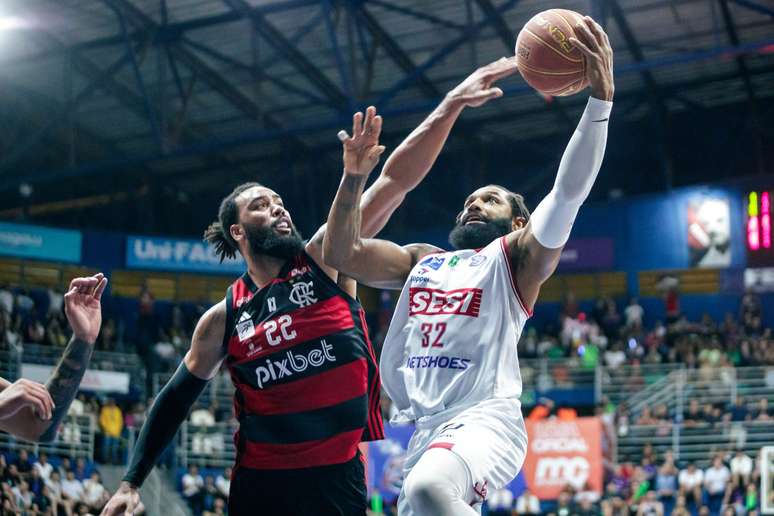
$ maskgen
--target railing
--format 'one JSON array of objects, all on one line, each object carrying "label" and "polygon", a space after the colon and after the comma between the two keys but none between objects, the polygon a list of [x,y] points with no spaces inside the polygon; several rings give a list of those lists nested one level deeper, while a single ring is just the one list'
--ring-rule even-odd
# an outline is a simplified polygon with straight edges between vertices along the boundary
[{"label": "railing", "polygon": [[36,456],[40,451],[44,451],[50,455],[64,455],[75,458],[82,457],[92,459],[94,452],[96,425],[96,418],[90,414],[81,416],[67,416],[64,420],[55,440],[51,443],[43,444],[32,443],[14,438],[11,434],[0,433],[0,449],[12,450],[21,449],[31,450]]},{"label": "railing", "polygon": [[578,358],[546,359],[520,359],[519,362],[523,385],[525,389],[533,389],[541,391],[546,391],[552,389],[564,389],[583,388],[594,389],[596,384],[596,373],[595,368],[584,367]]},{"label": "railing", "polygon": [[710,425],[687,426],[682,424],[666,423],[660,425],[632,426],[624,436],[618,435],[618,459],[621,463],[626,460],[637,462],[641,459],[643,446],[650,443],[660,456],[667,450],[673,450],[676,460],[693,461],[700,467],[708,466],[715,452],[742,449],[752,457],[756,457],[761,448],[774,442],[774,425],[769,421],[752,421],[750,422],[732,422]]},{"label": "railing", "polygon": [[664,378],[674,371],[682,368],[683,364],[644,364],[640,365],[622,365],[616,368],[602,368],[600,372],[601,376],[601,392],[611,401],[617,405],[625,401],[628,404],[637,403],[662,389],[664,385]]},{"label": "railing", "polygon": [[20,373],[21,353],[14,349],[4,349],[0,351],[0,377],[4,378],[12,382],[18,379]]},{"label": "railing", "polygon": [[218,423],[212,426],[194,426],[187,422],[181,427],[180,436],[180,443],[177,450],[178,459],[181,466],[187,467],[192,464],[202,467],[232,467],[236,458],[236,448],[233,441],[233,436],[237,428],[235,423]]},{"label": "railing", "polygon": [[[146,373],[145,367],[139,356],[133,353],[124,353],[104,351],[94,351],[88,368],[105,371],[112,371],[128,373],[132,385],[144,392]],[[63,352],[62,348],[33,344],[24,344],[19,362],[27,362],[32,364],[51,365],[57,364]]]}]

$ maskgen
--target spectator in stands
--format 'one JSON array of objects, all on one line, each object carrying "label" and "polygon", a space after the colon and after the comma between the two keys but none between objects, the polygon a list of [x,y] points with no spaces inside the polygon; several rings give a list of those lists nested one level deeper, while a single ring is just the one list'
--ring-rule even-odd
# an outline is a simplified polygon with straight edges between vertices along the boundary
[{"label": "spectator in stands", "polygon": [[574,502],[579,505],[583,504],[583,502],[589,502],[592,506],[598,503],[600,499],[600,495],[593,489],[588,481],[579,490],[574,496]]},{"label": "spectator in stands", "polygon": [[38,459],[33,465],[33,468],[38,471],[39,475],[44,481],[49,479],[50,475],[53,470],[53,466],[48,462],[48,457],[46,452],[40,452]]},{"label": "spectator in stands", "polygon": [[649,406],[645,406],[640,414],[639,418],[637,420],[636,424],[640,426],[648,426],[657,425],[659,421],[652,414],[651,410]]},{"label": "spectator in stands", "polygon": [[602,513],[605,516],[629,516],[629,507],[625,499],[625,494],[616,482],[609,482],[606,488],[604,498],[601,503]]},{"label": "spectator in stands", "polygon": [[655,491],[649,491],[639,503],[638,502],[637,516],[664,516],[664,506],[658,499]]},{"label": "spectator in stands", "polygon": [[676,498],[675,505],[671,512],[671,516],[692,516],[688,509],[685,497],[681,495]]},{"label": "spectator in stands", "polygon": [[512,492],[506,486],[488,493],[486,504],[488,508],[488,514],[492,516],[511,516],[514,505],[514,497]]},{"label": "spectator in stands", "polygon": [[43,484],[40,494],[36,495],[33,501],[33,508],[41,515],[48,516],[54,513],[54,503],[52,499],[51,494],[47,486]]},{"label": "spectator in stands", "polygon": [[182,484],[183,496],[195,514],[199,514],[202,512],[203,498],[203,494],[202,489],[204,485],[204,480],[200,474],[197,466],[191,465],[187,473],[182,478]]},{"label": "spectator in stands", "polygon": [[215,502],[219,495],[214,479],[211,475],[207,475],[204,481],[204,485],[202,489],[202,495],[203,499],[202,504],[204,511],[213,511]]},{"label": "spectator in stands", "polygon": [[626,362],[626,355],[624,351],[624,344],[618,339],[604,354],[604,361],[606,366],[611,370],[615,370]]},{"label": "spectator in stands", "polygon": [[148,365],[150,358],[150,347],[157,333],[157,326],[155,310],[155,300],[147,284],[143,284],[139,295],[138,304],[137,337],[138,352]]},{"label": "spectator in stands", "polygon": [[87,471],[86,462],[83,457],[76,458],[75,477],[83,483],[91,474]]},{"label": "spectator in stands", "polygon": [[48,345],[58,347],[65,347],[68,340],[62,328],[62,324],[58,318],[51,317],[48,322],[45,331],[45,343]]},{"label": "spectator in stands", "polygon": [[731,476],[730,472],[723,462],[721,456],[717,456],[713,459],[712,466],[705,471],[704,476],[703,483],[708,495],[708,505],[710,512],[715,513],[719,511],[724,499]]},{"label": "spectator in stands", "polygon": [[688,409],[683,415],[683,425],[687,427],[692,427],[699,426],[705,423],[699,403],[698,399],[692,398],[689,403]]},{"label": "spectator in stands", "polygon": [[192,438],[192,452],[198,454],[208,454],[223,447],[218,444],[222,442],[222,435],[215,430],[216,420],[212,407],[206,407],[199,405],[192,413],[190,417],[191,430],[194,434]]},{"label": "spectator in stands", "polygon": [[540,502],[538,497],[525,488],[525,490],[517,500],[515,509],[518,516],[536,516],[540,514]]},{"label": "spectator in stands", "polygon": [[705,403],[702,415],[705,424],[712,426],[720,422],[720,411],[710,403]]},{"label": "spectator in stands", "polygon": [[14,463],[21,478],[25,480],[29,479],[33,467],[28,454],[27,450],[21,448]]},{"label": "spectator in stands", "polygon": [[670,454],[665,460],[664,464],[660,467],[656,475],[654,487],[659,501],[662,503],[665,514],[669,514],[675,505],[678,492],[678,471]]},{"label": "spectator in stands", "polygon": [[90,478],[83,482],[83,502],[88,506],[90,510],[96,514],[100,512],[109,498],[109,493],[103,485],[99,473],[95,471],[91,474]]},{"label": "spectator in stands", "polygon": [[557,516],[571,516],[575,511],[575,507],[572,498],[572,489],[570,486],[566,486],[560,493],[557,502],[557,506],[553,513]]},{"label": "spectator in stands", "polygon": [[704,477],[703,471],[697,468],[694,462],[689,462],[686,469],[681,470],[678,477],[678,482],[680,490],[680,495],[684,496],[687,503],[693,503],[698,506],[702,501],[702,488]]},{"label": "spectator in stands", "polygon": [[17,485],[12,488],[12,491],[15,497],[16,506],[24,512],[25,514],[32,509],[33,497],[33,493],[29,490],[29,486],[27,482],[23,480]]},{"label": "spectator in stands", "polygon": [[75,477],[75,472],[71,470],[66,473],[66,478],[61,481],[62,495],[64,500],[70,501],[75,508],[75,505],[83,500],[83,483]]},{"label": "spectator in stands", "polygon": [[774,412],[768,407],[768,398],[761,398],[752,414],[752,418],[756,421],[770,421]]},{"label": "spectator in stands", "polygon": [[119,464],[120,439],[123,428],[123,418],[121,410],[112,398],[108,398],[105,404],[100,411],[99,422],[103,436],[102,447],[102,459],[104,463]]},{"label": "spectator in stands", "polygon": [[116,340],[116,327],[115,322],[112,318],[108,318],[103,324],[97,343],[97,348],[101,350],[124,352],[123,346],[118,346]]},{"label": "spectator in stands", "polygon": [[215,501],[214,508],[211,512],[207,510],[203,511],[202,516],[226,516],[226,505],[223,499],[216,499]]},{"label": "spectator in stands", "polygon": [[643,327],[643,321],[644,311],[637,298],[633,296],[630,300],[629,304],[624,311],[625,319],[625,324],[628,329]]},{"label": "spectator in stands", "polygon": [[46,483],[52,502],[52,506],[56,507],[55,513],[60,510],[64,511],[67,516],[71,516],[74,506],[73,502],[64,495],[60,472],[55,469]]},{"label": "spectator in stands", "polygon": [[232,471],[231,467],[226,467],[223,473],[217,476],[215,484],[217,488],[220,495],[223,499],[227,500],[229,495],[230,489]]},{"label": "spectator in stands", "polygon": [[743,397],[741,396],[737,396],[734,404],[729,407],[729,411],[731,415],[731,420],[734,422],[743,422],[751,419],[750,411],[747,407]]},{"label": "spectator in stands", "polygon": [[737,449],[735,456],[730,460],[730,471],[732,480],[732,484],[734,487],[741,486],[745,486],[750,483],[751,477],[753,470],[753,460],[745,454],[743,449]]},{"label": "spectator in stands", "polygon": [[8,286],[5,284],[0,287],[0,312],[4,312],[4,313],[9,315],[13,313],[14,308],[15,304],[15,297]]},{"label": "spectator in stands", "polygon": [[34,497],[40,494],[45,483],[45,482],[40,475],[39,471],[35,468],[33,468],[27,481],[30,490],[33,494]]}]

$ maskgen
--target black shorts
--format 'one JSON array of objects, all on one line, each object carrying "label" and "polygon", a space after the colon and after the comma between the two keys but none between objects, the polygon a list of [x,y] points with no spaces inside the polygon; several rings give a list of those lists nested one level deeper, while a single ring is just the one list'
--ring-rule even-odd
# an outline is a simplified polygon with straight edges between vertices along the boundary
[{"label": "black shorts", "polygon": [[347,463],[312,468],[285,470],[259,470],[237,467],[231,483],[228,507],[229,516],[362,516],[366,514],[367,500],[364,464],[360,452]]}]

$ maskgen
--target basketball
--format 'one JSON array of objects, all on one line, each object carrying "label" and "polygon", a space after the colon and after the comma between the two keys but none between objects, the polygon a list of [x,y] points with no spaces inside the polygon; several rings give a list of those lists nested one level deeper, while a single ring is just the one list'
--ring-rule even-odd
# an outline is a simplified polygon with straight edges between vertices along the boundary
[{"label": "basketball", "polygon": [[528,21],[518,35],[516,46],[517,63],[521,74],[529,85],[544,94],[554,96],[565,96],[577,93],[588,85],[585,75],[585,61],[581,52],[570,43],[570,37],[576,37],[574,28],[577,23],[581,23],[582,17],[579,13],[564,9],[550,9],[537,14]]}]

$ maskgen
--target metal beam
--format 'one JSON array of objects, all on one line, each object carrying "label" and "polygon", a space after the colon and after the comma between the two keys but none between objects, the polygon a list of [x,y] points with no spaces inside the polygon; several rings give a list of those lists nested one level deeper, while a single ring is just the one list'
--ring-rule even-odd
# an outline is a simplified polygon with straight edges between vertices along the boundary
[{"label": "metal beam", "polygon": [[774,8],[759,4],[759,3],[748,0],[734,0],[735,3],[746,8],[762,14],[767,15],[774,18]]},{"label": "metal beam", "polygon": [[[476,37],[481,30],[488,26],[494,21],[492,17],[488,16],[484,20],[469,28],[461,35],[443,47],[429,58],[413,72],[401,79],[385,92],[380,97],[376,104],[382,107],[386,106],[395,95],[404,88],[413,84],[427,71],[438,64],[451,54],[452,52],[465,43],[471,38]],[[518,4],[519,0],[507,0],[504,4],[500,5],[495,11],[498,15],[508,11]]]},{"label": "metal beam", "polygon": [[383,8],[387,10],[395,12],[437,25],[459,31],[465,30],[466,26],[455,22],[443,19],[439,17],[423,12],[411,9],[406,7],[393,4],[387,1],[379,0],[368,0],[368,5],[375,5]]},{"label": "metal beam", "polygon": [[[166,155],[152,154],[107,160],[102,162],[86,163],[72,169],[37,170],[24,173],[24,180],[31,183],[38,183],[53,179],[60,180],[78,176],[96,174],[121,168],[127,169],[161,160],[204,155],[262,141],[269,141],[339,129],[346,122],[342,117],[300,127],[278,131],[253,131],[228,139],[211,139],[206,142],[179,148]],[[735,71],[662,85],[662,91],[667,97],[674,92],[681,95],[692,89],[704,87],[713,82],[722,82],[738,79],[738,73]],[[478,120],[460,121],[460,127],[471,128],[481,124],[491,124],[500,121],[510,121],[517,117],[522,117],[543,112],[545,107],[541,107],[517,112],[508,112],[482,118]],[[398,116],[425,113],[436,106],[438,98],[417,104],[400,108],[388,109],[381,113],[385,116]],[[20,180],[20,175],[15,178],[5,178],[0,181],[0,192],[16,187]],[[316,147],[312,150],[318,154],[323,151],[340,149],[340,143],[331,137],[331,144]],[[503,89],[506,95],[532,92],[531,88],[525,85]],[[619,92],[616,97],[617,102],[641,96],[641,91]],[[567,107],[580,109],[586,101],[585,97],[577,95],[570,99]],[[751,70],[751,76],[774,74],[774,65]],[[718,56],[724,56],[739,50],[727,47],[716,50]],[[757,44],[762,47],[774,44],[774,40],[767,40]],[[186,174],[190,176],[198,171],[187,169]],[[639,72],[639,70],[627,70],[621,74]],[[385,140],[391,137],[389,130],[385,135]],[[197,172],[203,172],[211,169],[203,168]]]},{"label": "metal beam", "polygon": [[315,65],[295,46],[289,42],[285,36],[270,23],[266,20],[263,13],[253,10],[245,0],[222,0],[226,5],[250,21],[254,29],[277,51],[284,55],[295,67],[298,71],[306,77],[326,96],[333,107],[340,111],[348,109],[349,102],[346,95]]},{"label": "metal beam", "polygon": [[423,71],[418,71],[416,65],[408,55],[392,37],[365,8],[365,5],[360,4],[356,10],[356,14],[374,38],[376,44],[381,45],[390,57],[401,70],[408,75],[416,77],[415,82],[425,96],[433,98],[441,96],[440,90],[426,76]]},{"label": "metal beam", "polygon": [[[719,2],[724,23],[727,34],[732,45],[736,46],[740,44],[739,38],[736,30],[734,21],[728,5],[728,0],[718,0]],[[745,60],[743,56],[737,55],[735,59],[739,68],[745,88],[751,103],[755,103],[755,92],[749,75],[749,71]]]}]

